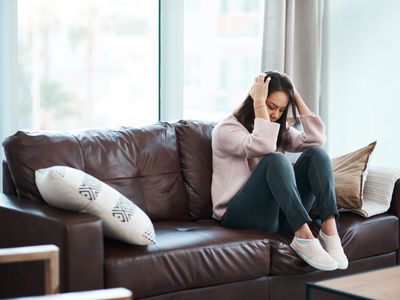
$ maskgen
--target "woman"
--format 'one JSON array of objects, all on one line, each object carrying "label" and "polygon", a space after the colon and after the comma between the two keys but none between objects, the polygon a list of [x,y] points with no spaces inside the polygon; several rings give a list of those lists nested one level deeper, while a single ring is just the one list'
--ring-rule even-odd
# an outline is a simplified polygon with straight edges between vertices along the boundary
[{"label": "woman", "polygon": [[[287,75],[276,72],[268,72],[257,76],[248,96],[234,114],[217,124],[213,131],[212,145],[213,159],[212,194],[214,218],[220,220],[223,226],[234,228],[258,229],[273,232],[289,229],[295,234],[291,246],[302,259],[315,268],[323,270],[346,269],[349,263],[343,250],[336,226],[337,210],[332,169],[329,157],[321,148],[325,141],[325,127],[321,119],[313,114],[307,106]],[[314,237],[308,225],[311,220],[308,213],[313,206],[317,207],[322,223],[318,238]],[[296,120],[296,107],[299,113],[304,132],[300,132],[286,124],[287,114],[290,107]],[[303,152],[293,166],[282,152]]]}]

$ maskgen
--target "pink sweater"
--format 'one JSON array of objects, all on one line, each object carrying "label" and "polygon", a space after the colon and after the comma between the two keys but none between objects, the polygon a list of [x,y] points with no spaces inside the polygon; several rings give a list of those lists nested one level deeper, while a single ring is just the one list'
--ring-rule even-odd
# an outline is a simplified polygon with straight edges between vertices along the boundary
[{"label": "pink sweater", "polygon": [[[247,180],[257,164],[263,155],[277,151],[283,152],[283,149],[276,149],[276,142],[280,125],[260,118],[255,119],[253,132],[250,134],[244,126],[232,115],[227,118],[216,125],[213,131],[212,139],[213,165],[212,185],[211,189],[213,205],[213,217],[219,220],[225,212],[228,203],[233,196],[237,193]],[[325,125],[319,117],[311,115],[309,116],[299,116],[305,132],[301,132],[290,126],[287,133],[288,145],[286,151],[291,152],[300,152],[306,148],[312,146],[323,146],[326,140],[325,131]]]}]

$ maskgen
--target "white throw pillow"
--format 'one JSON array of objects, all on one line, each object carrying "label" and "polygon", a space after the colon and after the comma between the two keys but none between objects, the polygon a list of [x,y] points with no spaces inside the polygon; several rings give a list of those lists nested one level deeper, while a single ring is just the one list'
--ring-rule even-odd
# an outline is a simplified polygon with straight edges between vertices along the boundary
[{"label": "white throw pillow", "polygon": [[372,167],[369,171],[368,176],[366,179],[364,193],[363,203],[362,207],[358,209],[354,209],[344,210],[342,211],[350,211],[358,214],[363,216],[367,218],[372,216],[386,212],[390,207],[394,189],[396,183],[399,178],[400,180],[400,169],[381,167]]},{"label": "white throw pillow", "polygon": [[142,245],[155,244],[155,234],[153,224],[147,215],[137,206],[123,195],[113,188],[92,176],[80,170],[64,166],[54,166],[48,168],[40,169],[35,171],[35,176],[36,184],[42,197],[48,204],[56,207],[73,211],[84,212],[97,216],[102,219],[104,232],[106,236],[132,244]]}]

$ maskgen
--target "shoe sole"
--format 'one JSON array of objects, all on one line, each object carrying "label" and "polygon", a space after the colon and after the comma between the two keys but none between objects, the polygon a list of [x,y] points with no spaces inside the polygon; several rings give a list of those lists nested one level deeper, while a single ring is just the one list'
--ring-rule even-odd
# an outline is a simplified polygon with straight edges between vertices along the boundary
[{"label": "shoe sole", "polygon": [[295,250],[295,251],[300,258],[301,258],[308,264],[316,269],[322,270],[325,271],[332,271],[338,269],[338,264],[327,265],[319,264],[313,261],[306,257],[292,245],[290,245],[293,250]]},{"label": "shoe sole", "polygon": [[342,265],[338,264],[337,270],[338,269],[344,270],[348,268],[348,264],[344,265]]}]

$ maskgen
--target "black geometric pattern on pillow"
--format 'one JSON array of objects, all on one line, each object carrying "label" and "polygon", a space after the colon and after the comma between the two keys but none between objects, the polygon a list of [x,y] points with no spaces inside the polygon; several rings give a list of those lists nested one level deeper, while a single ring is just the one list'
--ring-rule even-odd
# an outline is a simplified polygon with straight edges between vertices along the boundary
[{"label": "black geometric pattern on pillow", "polygon": [[80,194],[87,198],[87,199],[92,201],[96,199],[100,191],[102,186],[100,182],[90,176],[86,175],[85,175],[82,183],[79,187],[78,189]]},{"label": "black geometric pattern on pillow", "polygon": [[142,237],[143,237],[149,241],[153,244],[155,244],[156,243],[155,238],[155,233],[152,227],[153,226],[149,226],[142,235]]},{"label": "black geometric pattern on pillow", "polygon": [[112,210],[112,215],[116,218],[120,220],[122,222],[127,222],[131,219],[135,212],[136,208],[136,207],[133,203],[128,200],[127,200],[121,196]]},{"label": "black geometric pattern on pillow", "polygon": [[62,177],[62,179],[65,175],[65,168],[63,167],[55,167],[54,169],[53,167],[53,172],[60,177]]}]

